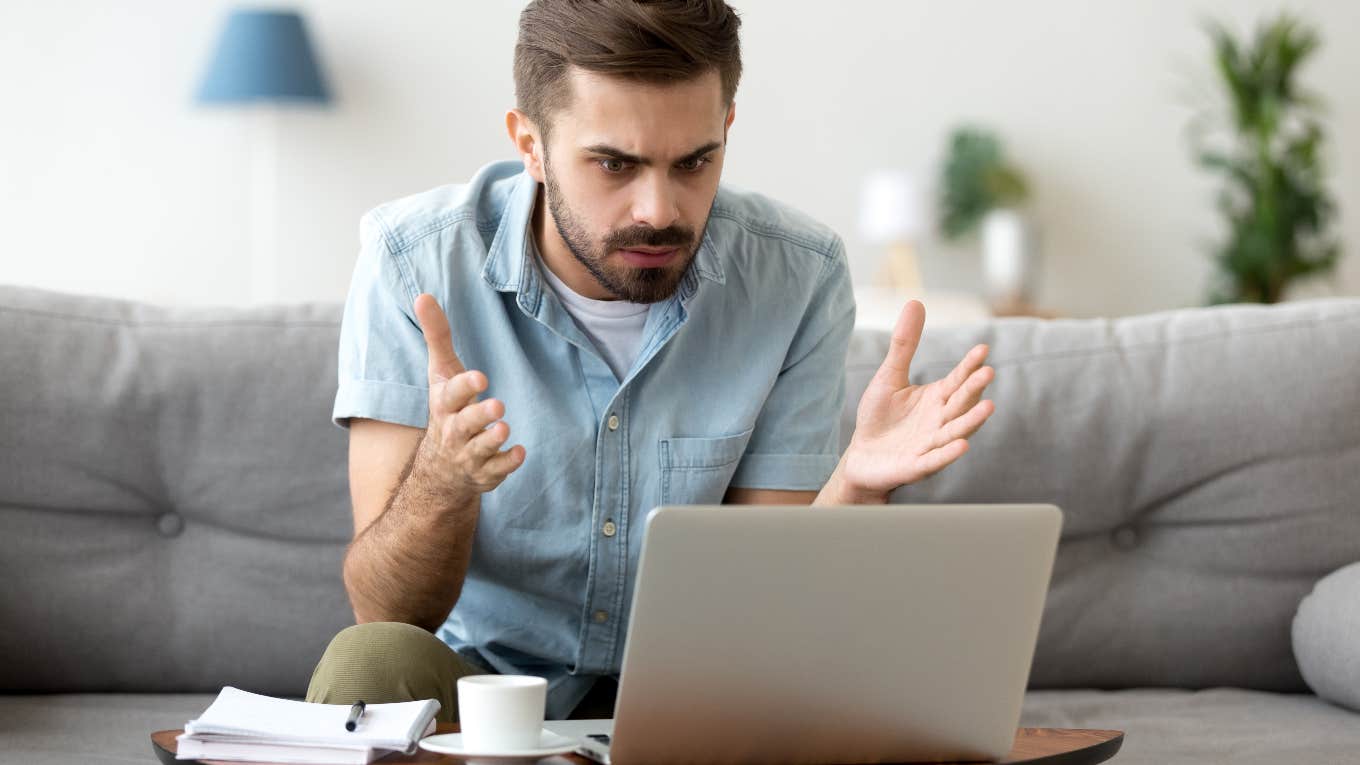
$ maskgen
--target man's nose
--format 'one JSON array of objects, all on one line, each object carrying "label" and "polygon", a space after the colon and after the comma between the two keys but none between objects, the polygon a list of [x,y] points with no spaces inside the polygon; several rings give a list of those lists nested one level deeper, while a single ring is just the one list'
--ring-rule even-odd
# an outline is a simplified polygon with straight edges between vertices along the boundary
[{"label": "man's nose", "polygon": [[664,173],[645,174],[640,181],[634,195],[632,212],[635,223],[647,225],[655,229],[664,229],[674,224],[680,218],[676,194]]}]

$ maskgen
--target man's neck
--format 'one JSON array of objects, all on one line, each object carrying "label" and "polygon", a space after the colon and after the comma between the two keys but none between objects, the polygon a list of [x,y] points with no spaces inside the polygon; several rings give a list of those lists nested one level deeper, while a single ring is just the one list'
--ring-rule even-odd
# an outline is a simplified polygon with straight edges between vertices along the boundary
[{"label": "man's neck", "polygon": [[534,237],[534,241],[544,266],[573,291],[582,296],[596,300],[616,300],[617,297],[604,288],[585,267],[574,256],[560,234],[547,206],[544,186],[539,184],[531,218],[530,235]]}]

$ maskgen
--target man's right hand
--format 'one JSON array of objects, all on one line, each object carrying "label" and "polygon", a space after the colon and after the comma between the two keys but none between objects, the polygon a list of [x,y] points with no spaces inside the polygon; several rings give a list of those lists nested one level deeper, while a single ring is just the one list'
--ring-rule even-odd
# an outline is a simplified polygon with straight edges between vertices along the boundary
[{"label": "man's right hand", "polygon": [[501,452],[501,447],[509,437],[509,425],[503,421],[504,404],[495,398],[477,402],[477,396],[489,387],[485,374],[475,370],[465,370],[454,350],[447,317],[431,294],[420,294],[413,305],[428,348],[429,418],[426,433],[420,446],[434,473],[447,477],[449,489],[456,495],[484,493],[493,490],[524,462],[527,451],[520,444]]}]

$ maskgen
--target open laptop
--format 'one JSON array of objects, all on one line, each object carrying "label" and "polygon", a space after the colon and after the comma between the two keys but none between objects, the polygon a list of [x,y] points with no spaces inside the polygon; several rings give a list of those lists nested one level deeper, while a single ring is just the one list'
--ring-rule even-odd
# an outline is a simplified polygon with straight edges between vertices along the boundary
[{"label": "open laptop", "polygon": [[613,720],[548,721],[545,728],[581,740],[579,752],[602,763],[844,763],[994,760],[1006,757],[1013,744],[1062,522],[1057,506],[1025,504],[822,507],[776,506],[671,506],[654,509],[647,518]]}]

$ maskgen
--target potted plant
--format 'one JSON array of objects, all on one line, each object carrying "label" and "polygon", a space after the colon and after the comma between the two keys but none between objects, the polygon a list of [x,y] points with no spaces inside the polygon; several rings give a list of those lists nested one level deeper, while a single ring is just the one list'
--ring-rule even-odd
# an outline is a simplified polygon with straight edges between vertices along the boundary
[{"label": "potted plant", "polygon": [[1037,268],[1032,232],[1020,208],[1028,197],[1028,186],[1021,171],[1005,159],[1000,141],[992,132],[976,127],[960,127],[951,134],[947,155],[941,174],[939,202],[941,235],[950,240],[958,240],[981,228],[983,251],[983,270],[986,294],[993,306],[1022,306],[1031,302]]},{"label": "potted plant", "polygon": [[1208,297],[1210,304],[1233,302],[1277,303],[1293,279],[1332,272],[1340,254],[1339,242],[1327,232],[1337,210],[1325,189],[1321,149],[1324,133],[1318,117],[1322,108],[1319,98],[1299,88],[1297,71],[1319,46],[1318,34],[1289,15],[1283,14],[1258,26],[1250,42],[1240,42],[1220,23],[1205,24],[1213,43],[1215,67],[1226,93],[1227,107],[1201,112],[1190,124],[1190,140],[1199,165],[1222,175],[1224,183],[1216,201],[1227,227],[1227,238],[1210,252],[1217,267]]}]

